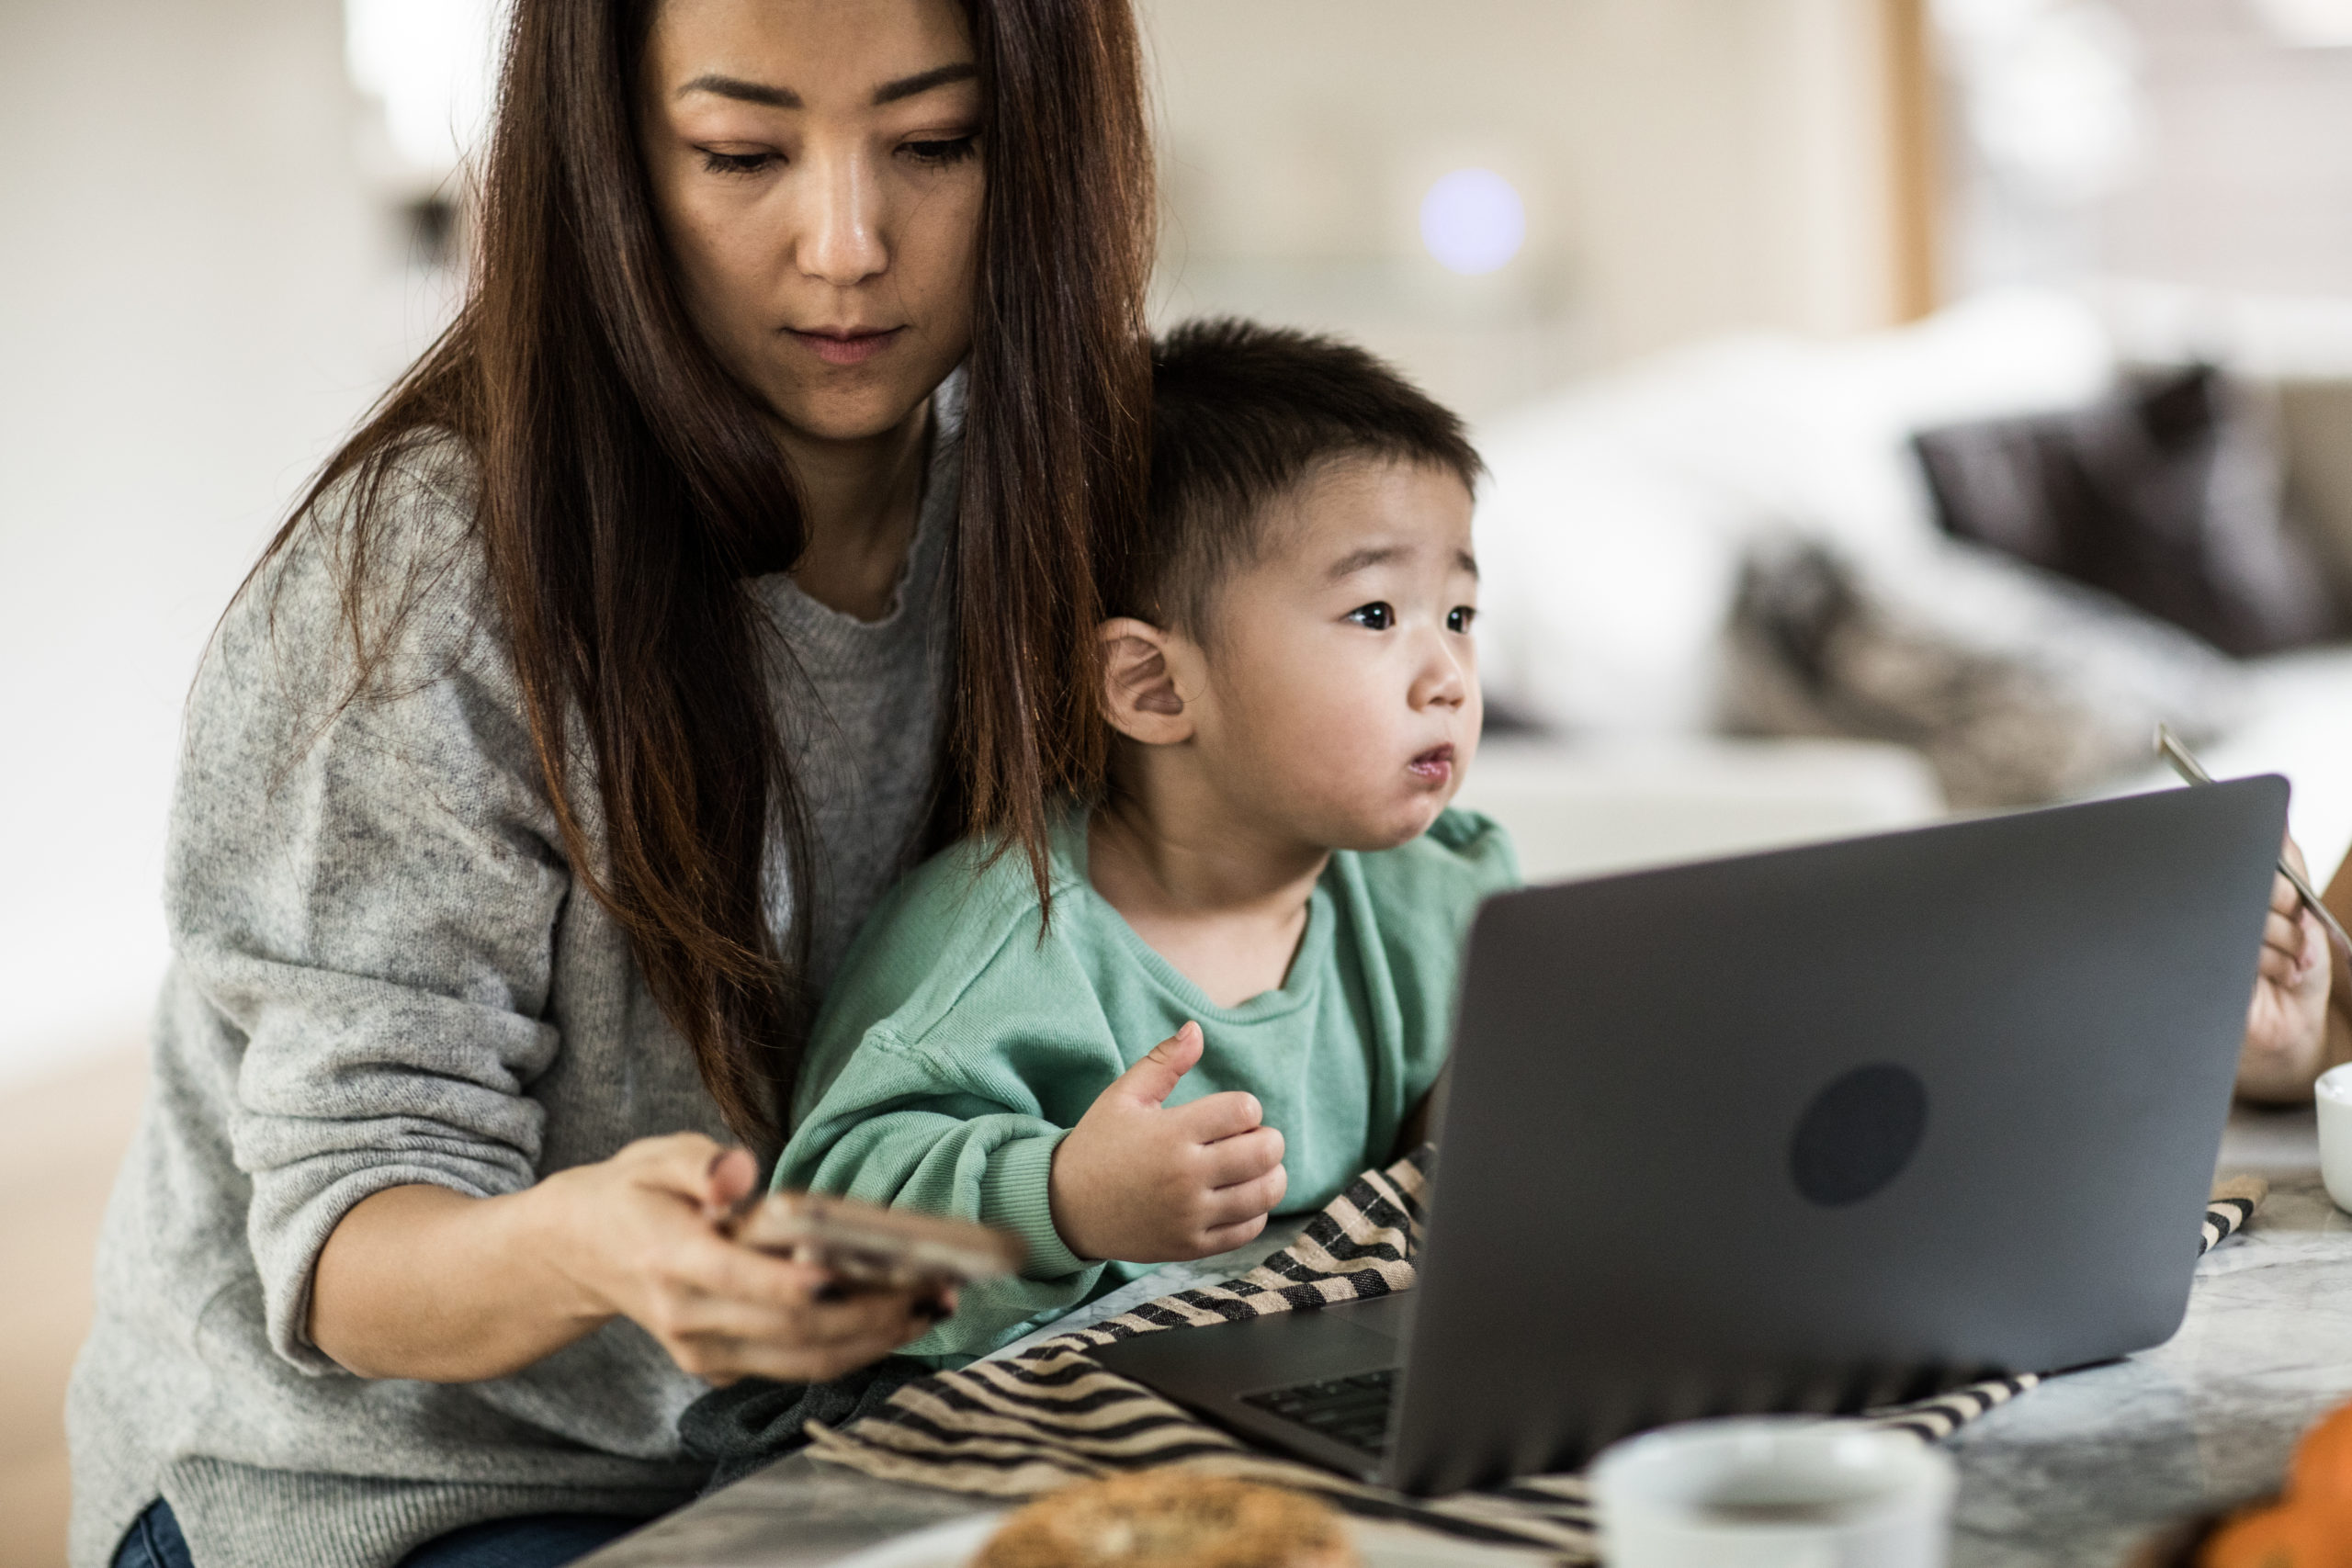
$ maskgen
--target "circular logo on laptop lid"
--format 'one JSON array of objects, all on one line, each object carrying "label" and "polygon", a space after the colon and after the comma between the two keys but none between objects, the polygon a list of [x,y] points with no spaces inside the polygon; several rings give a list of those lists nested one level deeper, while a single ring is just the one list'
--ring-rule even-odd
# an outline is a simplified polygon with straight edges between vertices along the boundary
[{"label": "circular logo on laptop lid", "polygon": [[1815,1097],[1796,1124],[1790,1142],[1790,1169],[1797,1189],[1809,1201],[1826,1207],[1841,1207],[1860,1201],[1885,1188],[1908,1165],[1923,1139],[1928,1114],[1927,1089],[1917,1074],[1894,1063],[1879,1063],[1858,1067],[1833,1080]]}]

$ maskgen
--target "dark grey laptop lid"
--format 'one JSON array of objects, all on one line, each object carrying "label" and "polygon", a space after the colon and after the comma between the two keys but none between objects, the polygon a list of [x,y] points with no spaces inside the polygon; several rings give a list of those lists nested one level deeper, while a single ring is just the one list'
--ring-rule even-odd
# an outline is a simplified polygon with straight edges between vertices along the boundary
[{"label": "dark grey laptop lid", "polygon": [[1424,1268],[1386,1478],[1420,1494],[1577,1463],[1617,1435],[1667,1419],[1741,1409],[1835,1408],[1981,1368],[2053,1369],[2111,1357],[2168,1338],[2184,1311],[2202,1207],[2230,1093],[2289,792],[2266,777],[1505,895],[1483,908],[1470,943]]}]

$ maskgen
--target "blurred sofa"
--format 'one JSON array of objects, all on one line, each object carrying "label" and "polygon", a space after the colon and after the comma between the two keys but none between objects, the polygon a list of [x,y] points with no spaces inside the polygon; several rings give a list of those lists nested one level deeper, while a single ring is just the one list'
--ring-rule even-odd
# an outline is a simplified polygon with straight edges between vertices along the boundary
[{"label": "blurred sofa", "polygon": [[[1832,343],[1764,334],[1704,344],[1592,380],[1487,423],[1477,434],[1492,474],[1480,497],[1481,644],[1488,702],[1502,722],[1464,793],[1515,829],[1533,877],[1566,876],[1905,825],[1962,806],[2014,805],[2161,785],[2143,741],[2156,717],[2195,731],[2217,773],[2283,772],[2295,783],[2294,827],[2317,871],[2332,869],[2352,841],[2352,646],[2326,644],[2239,660],[2131,607],[1954,539],[1940,522],[1914,438],[1936,428],[2086,409],[2110,395],[2135,358],[2087,301],[2039,291],[1983,297],[1910,327]],[[1954,742],[1931,711],[1896,722],[1754,702],[1756,653],[1736,630],[1759,553],[1795,543],[1841,562],[1881,591],[1881,621],[1917,620],[1895,663],[1953,643],[1975,669],[2001,669],[2015,709]],[[2292,548],[2352,626],[2352,377],[2240,378],[2272,464]],[[1976,795],[1955,754],[2010,746],[2033,728],[2069,743],[2068,764]]]},{"label": "blurred sofa", "polygon": [[1907,748],[1880,742],[1826,739],[1763,739],[1692,735],[1572,739],[1509,733],[1487,738],[1464,781],[1459,804],[1490,814],[1510,829],[1529,880],[1552,881],[1917,825],[1945,814],[1944,797],[1926,760]]}]

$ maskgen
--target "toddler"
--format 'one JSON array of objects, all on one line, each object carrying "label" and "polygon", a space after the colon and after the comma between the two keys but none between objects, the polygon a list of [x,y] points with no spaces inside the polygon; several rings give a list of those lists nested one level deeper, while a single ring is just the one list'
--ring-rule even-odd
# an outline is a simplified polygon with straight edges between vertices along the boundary
[{"label": "toddler", "polygon": [[914,871],[880,906],[854,944],[817,1024],[775,1182],[978,1219],[1020,1233],[1030,1248],[1022,1278],[965,1292],[956,1314],[907,1350],[947,1364],[981,1354],[1161,1263],[1222,1253],[1256,1236],[1271,1216],[1316,1211],[1363,1169],[1390,1160],[1443,1064],[1461,945],[1480,898],[1518,879],[1507,837],[1487,819],[1447,808],[1480,737],[1471,494],[1481,467],[1457,420],[1363,351],[1323,338],[1225,321],[1181,328],[1158,347],[1148,528],[1105,571],[1109,618],[1100,627],[1103,698],[1115,736],[1103,798],[1068,811],[1053,830],[1049,908],[1024,859],[965,843]]}]

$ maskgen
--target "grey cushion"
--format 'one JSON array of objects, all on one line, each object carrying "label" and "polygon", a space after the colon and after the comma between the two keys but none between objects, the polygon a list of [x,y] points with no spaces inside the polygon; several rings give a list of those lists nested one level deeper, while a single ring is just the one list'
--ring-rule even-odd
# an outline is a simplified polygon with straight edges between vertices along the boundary
[{"label": "grey cushion", "polygon": [[2332,634],[2341,623],[2340,609],[2316,558],[2285,522],[2278,448],[2255,399],[2211,367],[2138,375],[2089,409],[1944,427],[1915,439],[1945,530],[2096,588],[2195,633],[2228,653],[2252,655],[2307,644]]},{"label": "grey cushion", "polygon": [[1780,541],[1753,549],[1745,563],[1729,633],[1723,697],[1726,727],[1747,733],[1853,736],[1902,741],[1926,753],[1955,807],[2021,806],[2087,792],[2148,761],[2154,725],[2165,721],[2194,745],[2213,738],[2239,715],[2244,680],[2234,663],[2197,639],[2103,595],[1991,552],[1952,543],[1927,556],[1863,565],[1812,542]]},{"label": "grey cushion", "polygon": [[2323,562],[2340,604],[2352,604],[2352,378],[2288,380],[2276,387],[2277,421],[2284,453],[2290,521]]}]

